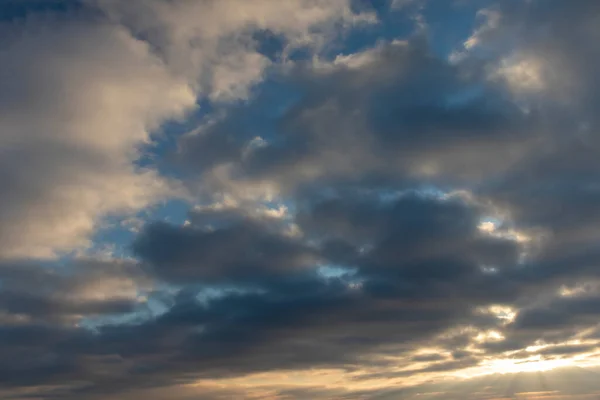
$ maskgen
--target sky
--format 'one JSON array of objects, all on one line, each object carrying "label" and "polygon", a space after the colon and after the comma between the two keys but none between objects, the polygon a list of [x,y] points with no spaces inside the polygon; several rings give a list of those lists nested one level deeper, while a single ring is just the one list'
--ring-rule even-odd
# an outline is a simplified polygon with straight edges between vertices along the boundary
[{"label": "sky", "polygon": [[600,46],[600,1],[591,0],[0,0],[0,399],[218,400],[222,399],[591,400],[600,397]]}]

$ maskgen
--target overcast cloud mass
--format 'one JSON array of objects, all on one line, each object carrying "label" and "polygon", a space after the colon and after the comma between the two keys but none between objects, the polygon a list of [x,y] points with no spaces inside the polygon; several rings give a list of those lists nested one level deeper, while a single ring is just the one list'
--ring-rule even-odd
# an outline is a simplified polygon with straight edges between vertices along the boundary
[{"label": "overcast cloud mass", "polygon": [[600,395],[600,16],[599,0],[0,0],[0,399],[176,399],[349,399],[468,399],[598,399]]}]

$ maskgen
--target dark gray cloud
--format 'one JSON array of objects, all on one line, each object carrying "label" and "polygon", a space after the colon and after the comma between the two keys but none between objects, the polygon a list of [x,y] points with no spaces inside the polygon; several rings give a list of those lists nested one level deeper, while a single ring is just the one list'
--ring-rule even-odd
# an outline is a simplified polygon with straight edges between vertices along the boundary
[{"label": "dark gray cloud", "polygon": [[[381,236],[372,235],[372,248],[353,261],[359,272],[351,276],[327,279],[320,276],[314,266],[290,267],[298,248],[310,248],[325,264],[327,260],[318,243],[300,246],[302,240],[271,231],[267,223],[245,221],[206,232],[192,226],[149,225],[134,248],[156,276],[189,286],[167,302],[168,311],[158,317],[137,323],[104,325],[94,333],[77,330],[70,332],[81,336],[78,340],[68,338],[47,346],[74,364],[68,371],[75,382],[81,373],[93,382],[119,386],[115,375],[99,376],[108,355],[119,354],[115,367],[125,369],[133,386],[138,374],[146,379],[150,376],[170,380],[178,376],[203,377],[224,377],[252,372],[317,367],[351,368],[367,358],[374,363],[392,347],[397,354],[408,354],[451,327],[475,322],[474,306],[488,304],[496,299],[482,297],[479,290],[494,288],[472,258],[491,257],[489,262],[506,263],[506,257],[497,257],[494,246],[506,246],[507,240],[486,238],[477,230],[477,211],[460,199],[446,199],[408,194],[389,204],[375,198],[357,209],[378,209],[384,214],[371,225]],[[477,364],[479,359],[467,357],[456,361],[437,363],[414,370],[411,374],[443,371]],[[235,286],[217,298],[201,299],[201,287],[214,281]],[[331,212],[332,218],[349,219],[355,209],[345,204],[348,199],[334,204],[345,212]],[[98,370],[82,370],[79,364],[89,357],[101,359]],[[314,204],[326,234],[331,226],[331,218],[323,218],[321,204]],[[416,250],[395,256],[387,253],[390,248],[412,248]],[[259,262],[255,262],[251,251],[261,250],[262,242],[267,244]],[[253,229],[239,241],[231,233],[244,232],[249,227]],[[491,286],[469,291],[472,281]],[[453,238],[454,246],[444,248],[443,243]],[[306,228],[306,238],[313,232]],[[29,341],[24,334],[23,346]],[[389,245],[390,237],[397,241]],[[230,251],[212,251],[225,248]]]},{"label": "dark gray cloud", "polygon": [[[523,102],[524,106],[539,113],[537,126],[543,134],[528,156],[513,164],[507,173],[494,182],[488,182],[483,191],[497,202],[511,211],[515,221],[523,227],[540,229],[550,234],[548,248],[558,253],[571,251],[573,245],[591,244],[597,234],[597,180],[599,143],[597,139],[598,119],[594,110],[598,104],[598,78],[592,71],[600,65],[600,57],[594,44],[600,34],[597,28],[598,3],[583,0],[567,4],[557,1],[512,5],[504,4],[492,10],[502,16],[498,23],[485,29],[485,34],[478,38],[478,46],[491,51],[501,75],[516,98]],[[511,41],[516,45],[508,52],[498,52],[497,43]],[[526,80],[515,82],[522,73],[530,74],[537,83],[533,85]]]},{"label": "dark gray cloud", "polygon": [[14,324],[30,321],[69,324],[74,323],[82,317],[125,314],[132,312],[139,306],[138,291],[142,291],[149,286],[151,279],[145,276],[133,262],[105,261],[90,259],[82,259],[64,267],[50,265],[46,266],[35,263],[13,263],[0,265],[0,284],[2,288],[0,295],[0,310],[3,323]]},{"label": "dark gray cloud", "polygon": [[[126,330],[116,326],[105,331],[111,335],[136,336],[146,331],[146,337],[133,346],[125,339],[122,350],[132,355],[161,347],[165,337],[173,337],[174,342],[167,341],[164,351],[186,348],[185,355],[177,364],[181,366],[194,359],[197,373],[218,376],[284,368],[304,368],[310,366],[348,366],[367,356],[383,355],[392,347],[397,354],[409,354],[415,347],[435,343],[457,353],[456,360],[412,370],[411,375],[477,365],[481,360],[460,349],[474,343],[476,332],[468,335],[463,343],[438,341],[438,337],[450,328],[469,325],[479,328],[506,331],[507,339],[494,345],[479,345],[480,349],[492,353],[523,348],[544,335],[526,335],[519,319],[528,317],[526,309],[513,324],[503,327],[499,319],[478,317],[476,308],[499,303],[516,306],[529,296],[558,288],[554,276],[539,275],[535,284],[531,282],[535,266],[517,266],[520,244],[514,240],[490,235],[477,229],[484,209],[459,197],[442,198],[430,195],[406,193],[391,201],[372,196],[353,198],[347,196],[317,202],[297,217],[304,236],[292,238],[270,231],[268,225],[254,221],[253,241],[238,242],[226,236],[250,221],[205,232],[194,226],[149,226],[136,244],[139,256],[153,268],[167,268],[158,274],[177,274],[179,268],[194,274],[186,276],[191,288],[174,299],[169,311],[154,321]],[[298,244],[308,240],[305,246],[321,264],[353,268],[354,273],[335,278],[322,278],[310,263],[299,269],[285,266],[296,258],[296,246],[282,247],[264,263],[253,264],[246,250],[261,248],[260,241],[267,232],[272,237]],[[198,300],[196,286],[214,282],[238,285],[236,290],[206,303]],[[344,241],[354,256],[332,257],[329,244],[332,239]],[[254,272],[238,275],[230,266],[242,265]],[[163,253],[161,249],[174,247],[173,242],[182,248],[174,253]],[[214,253],[210,249],[225,248],[229,242],[231,252]],[[224,242],[213,242],[210,248],[204,246],[208,236]],[[486,271],[481,265],[495,265],[495,272]],[[139,251],[141,244],[156,251]],[[205,367],[198,363],[198,358],[207,362]]]},{"label": "dark gray cloud", "polygon": [[238,282],[246,280],[260,279],[265,275],[275,275],[279,272],[287,272],[305,269],[313,266],[317,259],[310,247],[300,241],[263,229],[254,221],[247,220],[219,229],[204,229],[192,226],[182,228],[164,223],[152,224],[139,236],[133,246],[135,253],[154,267],[155,274],[166,280],[181,283],[192,281],[229,281]]},{"label": "dark gray cloud", "polygon": [[481,79],[478,72],[450,64],[434,56],[426,45],[417,39],[408,42],[383,44],[354,60],[344,59],[325,70],[307,76],[306,72],[298,72],[299,80],[308,87],[306,97],[283,116],[280,125],[281,133],[265,146],[259,147],[239,163],[235,173],[254,179],[268,179],[293,192],[302,186],[337,181],[359,182],[364,185],[377,185],[377,181],[390,182],[439,181],[436,177],[455,180],[481,178],[481,174],[506,168],[507,163],[519,157],[536,135],[528,116],[523,115],[503,94]]},{"label": "dark gray cloud", "polygon": [[[225,25],[224,48],[205,13],[200,30],[187,16],[203,9],[195,3],[155,1],[137,18],[137,2],[93,1],[119,29],[51,26],[45,38],[24,31],[21,48],[11,40],[0,75],[6,77],[0,107],[8,131],[13,117],[28,121],[33,132],[50,131],[27,137],[0,135],[0,181],[5,189],[0,199],[0,245],[12,258],[72,249],[78,238],[87,237],[96,218],[117,209],[137,210],[150,202],[144,189],[128,198],[131,187],[157,178],[132,168],[131,150],[148,138],[146,128],[121,144],[131,126],[153,125],[192,106],[188,97],[168,98],[169,89],[200,85],[218,108],[199,128],[179,140],[177,153],[166,157],[191,193],[200,195],[185,224],[155,221],[144,225],[131,244],[132,259],[78,257],[52,262],[5,260],[0,264],[0,390],[45,398],[166,398],[165,388],[178,387],[171,395],[194,399],[185,384],[197,382],[206,399],[263,397],[364,399],[407,398],[477,399],[538,393],[553,398],[598,394],[597,371],[565,370],[540,374],[490,376],[462,382],[428,382],[408,389],[399,383],[482,366],[497,358],[519,365],[532,356],[555,361],[597,351],[599,233],[598,142],[597,138],[599,6],[590,0],[499,3],[484,11],[470,39],[448,59],[427,36],[426,22],[414,17],[423,27],[406,41],[384,41],[368,49],[332,59],[312,33],[328,38],[327,28],[313,26],[310,4],[317,5],[325,22],[347,9],[346,1],[294,2],[304,17],[294,20],[285,5],[273,14],[268,2],[256,2],[250,19],[233,20],[236,2],[212,2],[215,21]],[[308,40],[324,57],[290,63],[252,99],[247,90],[266,72],[265,58],[243,40],[228,42],[250,30],[285,36],[272,60],[282,57],[290,43]],[[384,381],[390,386],[366,390],[263,384],[248,388],[220,388],[218,380],[241,379],[249,374],[340,370],[348,383]],[[99,88],[114,82],[121,88],[114,114],[87,102],[96,92],[54,104],[55,92],[67,87],[69,71],[86,71],[75,76],[84,91],[94,74],[100,74]],[[60,136],[71,110],[91,110],[91,124],[103,130]],[[88,54],[87,42],[97,43],[100,53],[82,68],[61,68],[63,61]],[[66,32],[88,32],[61,46],[63,57],[45,47],[69,36]],[[227,49],[240,56],[217,68],[214,59]],[[86,208],[69,220],[61,219],[81,200]],[[58,64],[40,68],[31,50]],[[232,96],[249,101],[226,107],[216,103]],[[55,187],[74,188],[75,197],[60,197]],[[55,221],[74,224],[56,233],[48,226]],[[196,64],[209,63],[207,76],[198,73]],[[101,134],[114,132],[115,147],[101,147],[113,137]],[[140,98],[155,100],[137,108]],[[32,105],[28,115],[18,111]],[[120,62],[104,65],[103,58]]]},{"label": "dark gray cloud", "polygon": [[[490,173],[506,169],[509,164],[522,157],[538,136],[532,115],[524,115],[507,93],[494,83],[483,79],[482,67],[455,65],[434,55],[428,45],[418,38],[403,42],[383,43],[362,54],[339,58],[327,66],[300,65],[283,75],[293,83],[288,88],[291,94],[285,99],[283,115],[276,118],[259,113],[253,123],[248,123],[246,114],[237,110],[229,115],[202,128],[199,133],[184,138],[178,156],[183,165],[193,166],[205,174],[206,184],[218,191],[223,189],[223,166],[229,168],[229,178],[237,183],[267,181],[286,191],[296,192],[305,187],[313,188],[337,182],[357,183],[365,187],[432,182],[447,184],[453,181],[478,180]],[[257,135],[263,140],[260,146],[250,144]],[[259,95],[257,103],[266,101]],[[299,94],[302,100],[292,101]]]}]

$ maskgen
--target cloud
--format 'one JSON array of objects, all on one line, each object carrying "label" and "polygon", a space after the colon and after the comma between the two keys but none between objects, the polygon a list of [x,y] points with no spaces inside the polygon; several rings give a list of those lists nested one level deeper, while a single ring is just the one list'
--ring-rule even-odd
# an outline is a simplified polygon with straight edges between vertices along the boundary
[{"label": "cloud", "polygon": [[[272,230],[268,222],[242,220],[207,232],[194,225],[184,226],[151,225],[146,227],[135,246],[150,275],[182,286],[171,295],[146,289],[149,304],[159,302],[165,311],[154,318],[136,319],[129,323],[107,323],[97,326],[93,332],[77,327],[61,328],[61,335],[45,348],[62,356],[48,362],[48,379],[60,379],[65,384],[83,379],[94,383],[92,391],[102,382],[103,390],[119,390],[117,374],[127,370],[129,387],[146,387],[134,376],[165,384],[174,383],[181,374],[190,376],[189,383],[200,377],[222,378],[278,369],[335,368],[347,369],[363,360],[390,367],[385,357],[392,349],[396,356],[411,358],[414,347],[424,346],[451,327],[479,323],[472,309],[473,304],[485,304],[498,299],[482,296],[483,291],[494,292],[496,283],[472,262],[479,257],[491,257],[499,263],[511,262],[495,256],[494,245],[506,246],[506,239],[485,237],[477,229],[476,210],[460,199],[439,199],[407,194],[389,205],[376,198],[348,212],[342,199],[337,205],[343,211],[331,214],[340,220],[351,219],[359,212],[375,214],[377,209],[384,215],[375,218],[372,249],[351,261],[358,269],[356,274],[334,278],[320,276],[314,262],[303,261],[299,268],[290,265],[307,254],[333,264],[319,242],[314,244]],[[460,360],[437,363],[389,375],[397,377],[448,370],[478,364],[479,360],[467,357]],[[80,308],[105,287],[117,297],[117,285],[100,281],[70,289]],[[407,249],[416,239],[425,245],[390,261],[390,246]],[[15,346],[26,346],[38,333],[20,335]],[[212,284],[222,285],[216,295],[204,297],[205,286]],[[50,287],[49,291],[36,291],[44,299],[54,299],[57,289]],[[336,234],[327,218],[319,215],[326,233]],[[81,312],[89,316],[99,314],[95,308],[73,311],[67,308],[63,313]],[[306,238],[320,231],[302,223],[302,230]],[[423,226],[413,239],[402,233],[414,230],[416,222]],[[106,363],[114,363],[114,374],[102,375]],[[13,376],[21,367],[5,366],[7,376]],[[456,248],[445,248],[440,244],[452,237]],[[11,384],[26,384],[40,378],[34,374],[29,378]],[[25,332],[37,328],[29,323],[19,327]],[[113,312],[109,298],[105,302],[107,314]],[[34,290],[26,286],[22,291],[31,296]],[[90,357],[99,360],[92,366],[88,365]],[[37,362],[38,353],[33,353],[31,363]],[[369,373],[365,378],[374,379],[378,374]],[[21,307],[10,312],[26,312]],[[482,324],[494,324],[484,318]],[[147,365],[148,356],[155,360]],[[118,353],[119,359],[109,358]]]},{"label": "cloud", "polygon": [[183,227],[172,226],[162,223],[151,225],[139,236],[133,246],[135,253],[154,267],[157,274],[166,280],[184,283],[189,280],[214,281],[233,281],[261,279],[263,275],[277,274],[278,270],[285,272],[310,268],[317,259],[312,250],[304,244],[288,237],[271,232],[252,221],[247,220],[221,229],[204,229],[190,225]]},{"label": "cloud", "polygon": [[151,289],[152,280],[144,275],[132,261],[114,260],[99,260],[91,258],[81,258],[66,267],[47,267],[34,263],[13,263],[3,264],[0,268],[0,277],[3,287],[0,297],[0,307],[5,324],[36,323],[46,322],[73,326],[80,323],[82,319],[95,316],[124,314],[134,311],[136,307],[144,302],[143,292]]},{"label": "cloud", "polygon": [[195,96],[186,83],[170,75],[157,59],[150,54],[147,45],[134,39],[119,27],[51,18],[47,25],[38,26],[33,20],[10,29],[14,32],[3,39],[2,65],[0,71],[3,78],[0,112],[2,116],[0,146],[2,157],[0,179],[4,188],[0,209],[3,227],[0,231],[2,257],[45,257],[87,246],[98,219],[106,214],[132,212],[148,205],[166,195],[170,185],[152,171],[134,167],[136,147],[149,140],[149,132],[165,119],[179,117],[195,103]]},{"label": "cloud", "polygon": [[292,43],[303,43],[313,36],[321,37],[311,29],[324,29],[335,21],[361,19],[351,12],[345,1],[311,2],[301,0],[272,7],[270,2],[257,3],[250,7],[245,2],[163,1],[140,2],[90,1],[71,11],[48,13],[46,19],[37,15],[34,8],[22,21],[5,23],[2,56],[2,96],[0,100],[3,133],[0,144],[2,159],[0,178],[5,189],[0,212],[3,226],[0,236],[3,257],[48,257],[86,247],[100,219],[106,215],[133,213],[167,197],[177,188],[150,168],[135,167],[134,162],[142,155],[139,150],[153,139],[151,135],[167,120],[178,119],[195,109],[197,98],[205,96],[224,101],[246,97],[250,87],[261,79],[270,61],[258,51],[252,35],[259,30],[272,31]]},{"label": "cloud", "polygon": [[[204,231],[193,224],[181,227],[161,225],[147,227],[134,246],[142,260],[160,277],[186,285],[187,289],[172,300],[169,310],[156,321],[130,328],[111,327],[108,333],[131,336],[152,330],[158,337],[146,336],[147,344],[138,343],[142,349],[159,347],[159,337],[181,334],[176,346],[191,346],[179,364],[183,367],[187,358],[206,360],[206,367],[196,364],[196,371],[210,376],[266,370],[334,366],[341,368],[367,356],[375,362],[391,349],[400,356],[444,333],[448,328],[465,324],[495,325],[491,319],[477,319],[472,306],[510,301],[520,296],[520,282],[511,276],[519,243],[501,238],[490,237],[478,230],[477,209],[460,199],[440,199],[408,194],[389,204],[376,198],[352,204],[355,199],[334,200],[325,208],[319,203],[299,223],[303,236],[291,237],[272,231],[266,223],[244,221]],[[364,246],[364,242],[348,243],[356,257],[347,260],[338,260],[327,245],[329,240],[354,237],[372,240],[365,252],[353,248]],[[319,275],[314,261],[295,267],[296,260],[308,254],[325,265],[341,265],[355,269],[355,273],[326,279]],[[224,285],[220,295],[201,301],[202,286],[210,283]],[[494,263],[501,272],[489,277],[477,262]],[[413,373],[440,371],[435,364]],[[362,236],[353,230],[362,228],[367,232]],[[372,226],[361,224],[361,220],[371,222]],[[236,369],[229,365],[235,359]]]},{"label": "cloud", "polygon": [[270,59],[259,52],[259,45],[253,36],[256,32],[266,32],[281,38],[283,44],[282,53],[300,46],[319,47],[324,45],[323,41],[336,37],[336,25],[374,22],[373,16],[366,13],[355,15],[347,0],[296,0],[274,3],[267,0],[248,2],[238,0],[210,1],[166,1],[160,0],[123,2],[118,0],[92,0],[91,3],[106,11],[109,16],[130,29],[135,36],[139,36],[151,43],[155,51],[177,75],[185,75],[198,88],[216,100],[229,100],[247,96],[249,87],[261,80],[266,67],[270,65]]},{"label": "cloud", "polygon": [[234,192],[236,186],[247,189],[261,185],[275,193],[286,195],[300,190],[344,182],[361,185],[413,185],[417,182],[443,184],[463,182],[477,182],[489,174],[501,172],[522,158],[536,141],[537,133],[532,117],[526,115],[501,92],[466,68],[453,65],[435,56],[417,37],[413,40],[384,43],[363,53],[336,59],[327,67],[309,65],[299,66],[291,72],[289,78],[301,87],[302,99],[284,110],[283,115],[274,123],[279,134],[263,137],[263,145],[244,151],[251,139],[251,126],[234,127],[232,120],[239,114],[233,113],[202,128],[200,133],[186,138],[181,144],[179,157],[182,162],[203,173],[205,185],[216,191]]},{"label": "cloud", "polygon": [[[25,18],[4,23],[0,46],[0,339],[0,395],[87,399],[104,398],[242,398],[537,398],[597,397],[596,370],[569,369],[522,375],[480,376],[488,373],[541,370],[560,365],[598,365],[598,181],[596,43],[599,8],[591,2],[532,1],[488,6],[449,58],[428,18],[436,5],[419,4],[419,27],[407,37],[376,41],[382,25],[373,19],[403,2],[385,2],[385,8],[339,0],[248,1],[232,0],[89,0],[68,11],[30,12]],[[82,256],[106,216],[123,216],[137,224],[122,258]],[[184,223],[140,220],[149,207],[177,195],[191,202]],[[156,162],[140,162],[158,135],[178,148],[155,148]],[[167,121],[180,123],[174,130],[190,129],[188,134],[171,133]]]}]

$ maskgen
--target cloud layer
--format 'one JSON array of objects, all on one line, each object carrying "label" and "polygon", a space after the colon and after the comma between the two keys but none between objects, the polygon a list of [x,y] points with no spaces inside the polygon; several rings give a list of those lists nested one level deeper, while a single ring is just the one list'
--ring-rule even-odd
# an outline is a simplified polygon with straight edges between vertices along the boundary
[{"label": "cloud layer", "polygon": [[[592,1],[457,2],[448,7],[454,17],[440,18],[447,10],[433,1],[268,0],[88,0],[0,4],[0,343],[0,398],[199,398],[355,399],[388,398],[594,398],[600,391],[593,378],[598,363],[600,292],[598,238],[598,88],[600,7]],[[182,221],[173,200],[186,203]],[[461,37],[449,45],[444,38]]]}]

